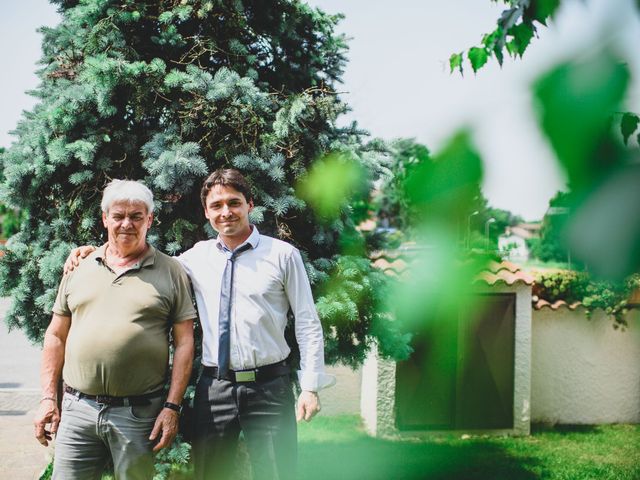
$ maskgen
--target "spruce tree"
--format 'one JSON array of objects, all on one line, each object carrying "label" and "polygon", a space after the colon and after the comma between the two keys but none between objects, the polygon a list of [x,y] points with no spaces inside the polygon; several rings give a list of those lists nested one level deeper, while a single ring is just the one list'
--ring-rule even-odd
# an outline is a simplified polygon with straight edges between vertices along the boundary
[{"label": "spruce tree", "polygon": [[63,17],[59,26],[40,30],[44,34],[39,87],[32,93],[40,102],[18,122],[15,143],[1,156],[3,173],[0,200],[25,212],[21,230],[9,240],[0,269],[0,293],[14,299],[6,320],[10,327],[22,327],[33,341],[40,340],[49,321],[63,262],[72,246],[104,242],[106,236],[100,221],[99,202],[102,188],[113,178],[141,179],[155,192],[156,218],[148,240],[168,254],[177,254],[214,234],[204,219],[199,198],[200,183],[209,172],[220,167],[234,167],[246,174],[255,186],[255,208],[252,218],[262,232],[288,241],[302,250],[326,333],[328,360],[358,364],[363,358],[373,336],[392,343],[399,340],[386,316],[375,312],[385,280],[361,258],[341,255],[341,238],[358,236],[347,205],[331,221],[320,221],[293,188],[307,173],[315,160],[334,150],[371,170],[376,160],[365,151],[357,127],[337,128],[335,119],[348,109],[335,92],[345,65],[346,40],[334,31],[340,16],[328,15],[297,0],[53,0]]}]

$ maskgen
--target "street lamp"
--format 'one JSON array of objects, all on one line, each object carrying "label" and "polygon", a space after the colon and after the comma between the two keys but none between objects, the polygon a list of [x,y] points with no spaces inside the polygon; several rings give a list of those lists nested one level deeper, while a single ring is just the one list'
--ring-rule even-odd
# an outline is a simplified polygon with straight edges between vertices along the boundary
[{"label": "street lamp", "polygon": [[495,218],[491,217],[485,223],[485,241],[486,247],[485,249],[488,254],[489,251],[489,225],[495,222],[496,220]]},{"label": "street lamp", "polygon": [[470,226],[471,220],[472,217],[479,214],[479,213],[478,209],[468,216],[467,229],[467,239],[466,244],[467,250],[470,250],[470,240],[471,230]]}]

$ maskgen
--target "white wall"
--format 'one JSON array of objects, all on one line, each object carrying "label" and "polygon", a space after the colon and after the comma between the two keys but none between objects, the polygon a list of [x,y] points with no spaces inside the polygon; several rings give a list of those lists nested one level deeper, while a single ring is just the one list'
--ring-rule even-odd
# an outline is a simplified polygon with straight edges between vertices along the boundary
[{"label": "white wall", "polygon": [[533,312],[532,359],[532,384],[531,395],[532,421],[571,424],[640,423],[640,311],[634,309],[627,315],[628,327],[625,331],[613,329],[613,320],[598,310],[589,321],[582,307],[573,312],[565,308],[554,311],[547,308]]}]

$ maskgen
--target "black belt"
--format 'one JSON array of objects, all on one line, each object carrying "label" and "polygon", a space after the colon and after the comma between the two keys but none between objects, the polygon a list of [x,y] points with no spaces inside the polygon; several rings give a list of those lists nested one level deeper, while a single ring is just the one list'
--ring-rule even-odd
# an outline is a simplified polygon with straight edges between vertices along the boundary
[{"label": "black belt", "polygon": [[143,395],[131,396],[124,396],[92,395],[81,392],[69,386],[65,386],[65,392],[75,396],[79,399],[86,399],[95,401],[100,404],[115,406],[135,406],[150,405],[150,399],[158,397],[163,394],[163,390],[160,390]]},{"label": "black belt", "polygon": [[[280,362],[251,369],[243,370],[229,370],[227,374],[221,377],[223,379],[237,383],[265,381],[281,376],[288,375],[290,372],[290,368],[284,360]],[[218,367],[212,366],[203,366],[203,375],[217,378],[218,371]]]}]

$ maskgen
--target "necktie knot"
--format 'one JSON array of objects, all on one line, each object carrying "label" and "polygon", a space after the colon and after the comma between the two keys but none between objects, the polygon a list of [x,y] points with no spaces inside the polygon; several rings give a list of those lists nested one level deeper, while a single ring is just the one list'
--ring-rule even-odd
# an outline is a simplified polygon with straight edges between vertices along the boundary
[{"label": "necktie knot", "polygon": [[239,254],[251,248],[251,243],[247,243],[243,245],[232,251],[230,256],[229,259],[233,262]]}]

